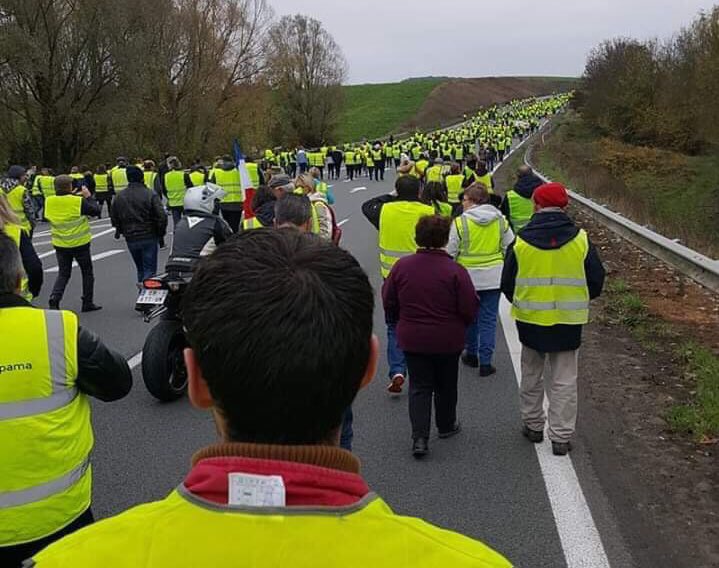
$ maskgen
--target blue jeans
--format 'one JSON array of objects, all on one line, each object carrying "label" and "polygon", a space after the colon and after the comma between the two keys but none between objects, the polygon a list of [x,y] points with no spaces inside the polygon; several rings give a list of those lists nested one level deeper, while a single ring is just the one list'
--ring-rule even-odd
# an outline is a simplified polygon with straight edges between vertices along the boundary
[{"label": "blue jeans", "polygon": [[352,451],[353,431],[353,413],[352,408],[350,405],[344,412],[341,426],[340,447],[348,451]]},{"label": "blue jeans", "polygon": [[496,345],[496,331],[500,294],[500,290],[483,290],[477,292],[479,303],[478,313],[474,321],[467,329],[465,339],[465,351],[471,355],[478,355],[480,364],[485,365],[491,364]]},{"label": "blue jeans", "polygon": [[128,248],[136,267],[137,273],[137,282],[141,283],[147,278],[154,276],[157,272],[158,248],[158,239],[154,238],[134,241],[127,241]]},{"label": "blue jeans", "polygon": [[392,322],[386,321],[387,333],[387,356],[389,367],[389,375],[390,379],[396,374],[407,375],[407,367],[404,352],[398,347],[396,332],[396,322]]}]

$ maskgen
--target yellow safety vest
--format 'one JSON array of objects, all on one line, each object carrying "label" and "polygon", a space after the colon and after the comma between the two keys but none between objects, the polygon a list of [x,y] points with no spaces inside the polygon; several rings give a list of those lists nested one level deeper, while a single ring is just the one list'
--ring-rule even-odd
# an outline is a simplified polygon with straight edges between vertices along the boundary
[{"label": "yellow safety vest", "polygon": [[264,228],[264,225],[255,217],[251,218],[242,220],[242,226],[243,230],[250,230]]},{"label": "yellow safety vest", "polygon": [[180,170],[171,170],[164,174],[164,183],[167,194],[168,204],[171,207],[182,207],[184,204],[184,197],[186,192],[185,177],[184,171]]},{"label": "yellow safety vest", "polygon": [[452,204],[456,204],[460,202],[459,196],[462,191],[462,187],[464,180],[464,175],[460,174],[453,174],[446,176],[445,181],[447,187],[448,195],[448,202]]},{"label": "yellow safety vest", "polygon": [[[23,230],[21,226],[13,223],[5,223],[4,229],[4,233],[14,241],[19,251],[20,247],[21,237]],[[29,302],[33,298],[28,289],[28,279],[24,274],[21,280],[21,286],[20,288],[22,297]]]},{"label": "yellow safety vest", "polygon": [[24,185],[19,184],[5,195],[13,211],[20,221],[20,226],[29,233],[32,231],[32,227],[26,215],[24,200],[26,189]]},{"label": "yellow safety vest", "polygon": [[53,246],[63,248],[72,248],[91,243],[91,232],[88,220],[81,212],[83,198],[75,195],[48,196],[45,203],[45,215],[51,226],[51,241]]},{"label": "yellow safety vest", "polygon": [[244,192],[241,186],[241,180],[239,172],[236,168],[228,171],[220,169],[215,170],[215,183],[223,188],[226,194],[221,203],[242,203],[244,200]]},{"label": "yellow safety vest", "polygon": [[93,178],[95,182],[95,189],[96,193],[105,193],[109,191],[109,178],[108,174],[94,174]]},{"label": "yellow safety vest", "polygon": [[32,189],[32,195],[38,196],[41,195],[45,195],[45,191],[54,191],[54,177],[50,176],[38,175],[35,179]]},{"label": "yellow safety vest", "polygon": [[[58,566],[120,568],[143,566],[158,568],[181,568],[230,565],[257,568],[279,567],[342,566],[346,568],[407,568],[410,564],[414,568],[511,568],[511,563],[481,542],[434,526],[420,519],[396,515],[382,499],[372,493],[356,504],[344,507],[287,507],[267,508],[216,505],[192,495],[181,486],[162,501],[142,505],[115,517],[102,521],[52,544],[33,558],[38,568]],[[237,545],[237,536],[241,534],[242,546]]]},{"label": "yellow safety vest", "polygon": [[246,165],[250,180],[253,188],[257,189],[260,184],[259,169],[257,164],[253,162],[247,162]]},{"label": "yellow safety vest", "polygon": [[425,173],[425,177],[427,182],[442,182],[442,166],[434,165],[426,169]]},{"label": "yellow safety vest", "polygon": [[117,193],[124,190],[128,187],[129,181],[128,183],[126,168],[122,168],[117,166],[112,169],[110,173],[113,184],[114,191]]},{"label": "yellow safety vest", "polygon": [[48,536],[71,523],[89,507],[91,499],[91,475],[89,456],[93,443],[89,402],[77,389],[78,361],[77,348],[78,322],[76,314],[66,311],[46,311],[28,307],[0,308],[0,329],[13,331],[4,334],[0,347],[1,374],[0,387],[0,446],[3,450],[0,462],[0,546],[23,544]]},{"label": "yellow safety vest", "polygon": [[494,194],[494,190],[492,186],[492,176],[489,172],[484,175],[480,176],[475,173],[474,174],[475,181],[484,184],[487,189],[489,194]]},{"label": "yellow safety vest", "polygon": [[146,187],[150,189],[154,189],[155,181],[157,177],[157,172],[151,171],[144,171],[143,173],[144,183]]},{"label": "yellow safety vest", "polygon": [[387,278],[392,268],[398,259],[416,253],[417,245],[415,241],[415,229],[418,222],[422,217],[436,214],[433,207],[419,202],[397,201],[384,204],[380,212],[379,235],[380,265],[382,277]]},{"label": "yellow safety vest", "polygon": [[507,226],[503,218],[499,218],[486,225],[480,225],[464,214],[454,220],[460,243],[457,259],[458,263],[468,269],[482,269],[503,264],[504,256],[502,245],[502,238]]},{"label": "yellow safety vest", "polygon": [[589,250],[588,236],[584,230],[580,230],[576,238],[557,249],[544,250],[534,247],[518,236],[514,248],[518,266],[512,311],[513,316],[517,321],[543,326],[551,326],[559,324],[584,324],[588,323],[589,305],[589,295],[584,264]]},{"label": "yellow safety vest", "polygon": [[426,170],[430,163],[426,160],[418,160],[420,161],[416,161],[415,166],[417,170],[420,175],[420,177],[424,175]]},{"label": "yellow safety vest", "polygon": [[504,196],[508,200],[510,212],[510,221],[516,234],[527,225],[533,216],[534,210],[534,204],[532,200],[522,196],[512,189]]}]

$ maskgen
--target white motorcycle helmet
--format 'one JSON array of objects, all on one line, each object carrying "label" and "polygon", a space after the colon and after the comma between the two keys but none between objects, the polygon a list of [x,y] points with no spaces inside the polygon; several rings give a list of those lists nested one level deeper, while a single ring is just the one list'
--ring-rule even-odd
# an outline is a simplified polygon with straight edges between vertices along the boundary
[{"label": "white motorcycle helmet", "polygon": [[216,209],[216,205],[226,194],[224,190],[218,185],[209,182],[205,184],[189,188],[185,193],[184,202],[184,210],[191,211],[204,212],[208,214],[215,214]]}]

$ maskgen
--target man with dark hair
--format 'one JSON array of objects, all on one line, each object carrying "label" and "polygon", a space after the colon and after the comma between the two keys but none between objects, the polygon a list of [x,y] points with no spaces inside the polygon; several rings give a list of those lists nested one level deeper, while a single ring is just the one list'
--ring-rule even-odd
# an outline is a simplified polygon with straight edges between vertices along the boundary
[{"label": "man with dark hair", "polygon": [[36,567],[101,565],[170,567],[213,566],[293,567],[308,566],[402,566],[409,557],[416,568],[447,567],[508,568],[509,562],[479,542],[439,529],[420,520],[396,515],[371,491],[359,473],[359,462],[352,454],[336,447],[343,413],[376,372],[379,346],[372,332],[374,295],[367,276],[352,255],[328,242],[291,230],[259,230],[240,233],[200,263],[182,304],[189,347],[185,352],[191,401],[196,407],[212,412],[222,441],[195,454],[192,469],[181,486],[166,499],[103,521],[44,550],[33,559]]},{"label": "man with dark hair", "polygon": [[[373,198],[361,205],[363,213],[379,232],[380,271],[384,280],[389,276],[392,266],[401,258],[415,253],[417,248],[415,240],[415,227],[421,217],[434,214],[434,208],[421,202],[420,197],[420,180],[412,175],[405,175],[397,178],[395,185],[396,196],[390,194]],[[396,320],[386,315],[387,335],[387,356],[389,364],[389,384],[386,390],[393,395],[401,394],[407,371],[407,365],[403,351],[398,348],[396,333]]]},{"label": "man with dark hair", "polygon": [[67,175],[62,175],[54,178],[55,195],[46,198],[44,215],[50,224],[52,243],[55,249],[58,266],[58,274],[49,299],[49,308],[58,310],[66,287],[71,277],[73,259],[79,265],[82,276],[82,312],[89,312],[102,309],[94,301],[94,275],[91,254],[91,243],[92,237],[87,216],[100,217],[100,208],[87,188],[83,187],[79,190],[73,190],[73,178]]},{"label": "man with dark hair", "polygon": [[304,195],[288,194],[277,200],[275,204],[275,209],[274,224],[276,228],[296,228],[303,232],[307,233],[311,232],[312,208],[310,200]]},{"label": "man with dark hair", "polygon": [[23,561],[56,540],[92,522],[90,453],[93,445],[90,404],[86,395],[108,402],[123,398],[132,388],[132,374],[123,356],[107,348],[97,336],[78,325],[78,317],[71,312],[35,309],[19,295],[23,271],[17,246],[11,238],[0,232],[0,337],[0,375],[0,444],[3,449],[0,464],[0,565],[4,568],[18,568]]},{"label": "man with dark hair", "polygon": [[521,165],[517,172],[517,179],[513,188],[506,192],[501,205],[501,210],[509,222],[514,232],[517,233],[523,229],[529,222],[534,212],[534,205],[532,200],[532,196],[535,189],[544,183],[533,171],[528,165]]}]

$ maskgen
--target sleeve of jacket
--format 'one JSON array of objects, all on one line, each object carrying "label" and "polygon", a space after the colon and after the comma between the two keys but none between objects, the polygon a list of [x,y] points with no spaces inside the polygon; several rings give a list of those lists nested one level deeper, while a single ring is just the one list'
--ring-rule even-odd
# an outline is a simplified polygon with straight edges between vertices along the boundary
[{"label": "sleeve of jacket", "polygon": [[151,209],[156,229],[156,233],[159,238],[163,238],[165,236],[168,222],[168,219],[160,199],[157,194],[153,192],[151,199]]},{"label": "sleeve of jacket", "polygon": [[510,224],[505,217],[500,221],[503,223],[504,229],[502,236],[502,248],[506,251],[510,245],[515,241],[515,235]]},{"label": "sleeve of jacket", "polygon": [[514,250],[514,245],[510,245],[506,253],[501,279],[501,289],[508,301],[512,303],[516,284],[516,278],[518,271],[518,266],[516,256]]},{"label": "sleeve of jacket", "polygon": [[396,322],[399,320],[400,312],[400,306],[396,282],[399,272],[401,272],[401,265],[399,268],[395,265],[388,278],[384,280],[382,288],[382,298],[385,315],[385,319],[390,322]]},{"label": "sleeve of jacket", "polygon": [[365,216],[375,228],[379,229],[381,209],[384,204],[393,200],[393,196],[389,195],[378,196],[367,201],[362,205],[362,211]]},{"label": "sleeve of jacket", "polygon": [[118,195],[113,201],[111,206],[109,206],[109,212],[112,226],[116,229],[116,231],[122,234],[123,230],[122,225],[122,214],[123,202]]},{"label": "sleeve of jacket", "polygon": [[81,208],[81,214],[86,216],[97,217],[101,216],[101,210],[99,204],[93,197],[82,199]]},{"label": "sleeve of jacket", "polygon": [[28,288],[33,297],[37,297],[42,287],[44,276],[42,264],[32,244],[31,237],[22,230],[19,248],[23,265],[28,281]]},{"label": "sleeve of jacket", "polygon": [[457,276],[457,307],[458,313],[467,326],[471,324],[476,317],[478,306],[479,305],[475,288],[468,271],[462,266],[456,264]]},{"label": "sleeve of jacket", "polygon": [[505,216],[506,219],[510,219],[511,215],[510,212],[510,208],[509,199],[507,199],[506,192],[503,197],[502,202],[500,208],[501,213]]},{"label": "sleeve of jacket", "polygon": [[77,386],[81,392],[105,402],[109,402],[123,398],[129,393],[132,387],[132,375],[128,364],[120,354],[106,347],[99,337],[90,331],[81,327],[78,332],[78,371]]},{"label": "sleeve of jacket", "polygon": [[456,221],[457,220],[453,219],[451,225],[449,239],[447,247],[447,253],[451,256],[456,259],[458,255],[460,247],[460,238],[459,233],[456,226]]},{"label": "sleeve of jacket", "polygon": [[599,297],[603,288],[605,277],[605,269],[595,246],[590,241],[589,246],[589,250],[584,264],[590,298],[591,299]]}]

